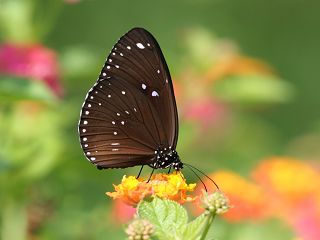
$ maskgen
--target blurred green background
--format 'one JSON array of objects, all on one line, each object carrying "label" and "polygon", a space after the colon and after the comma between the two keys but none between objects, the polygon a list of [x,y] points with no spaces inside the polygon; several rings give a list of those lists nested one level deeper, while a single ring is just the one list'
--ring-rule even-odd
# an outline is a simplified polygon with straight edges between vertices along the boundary
[{"label": "blurred green background", "polygon": [[[209,173],[225,168],[245,177],[250,176],[250,172],[262,159],[275,155],[288,155],[301,161],[312,162],[315,169],[319,169],[320,111],[319,91],[320,85],[319,59],[320,53],[320,2],[308,0],[289,0],[276,1],[246,0],[232,1],[228,0],[122,1],[87,0],[44,1],[34,0],[0,0],[0,173],[1,233],[2,239],[125,239],[124,224],[115,220],[113,203],[103,194],[107,191],[112,191],[112,183],[118,183],[124,174],[137,174],[138,168],[99,171],[85,159],[79,144],[77,129],[80,109],[86,93],[94,83],[107,55],[118,38],[133,27],[144,27],[156,37],[165,56],[174,81],[180,120],[178,151],[182,159]],[[297,233],[285,222],[275,219],[270,219],[260,223],[244,220],[237,224],[219,219],[213,232],[216,239],[295,239]],[[190,182],[198,180],[186,170],[184,174]]]}]

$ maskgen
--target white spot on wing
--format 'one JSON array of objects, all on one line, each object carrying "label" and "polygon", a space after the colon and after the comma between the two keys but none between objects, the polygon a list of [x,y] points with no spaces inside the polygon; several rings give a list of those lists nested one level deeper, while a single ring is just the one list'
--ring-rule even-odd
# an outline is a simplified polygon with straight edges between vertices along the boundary
[{"label": "white spot on wing", "polygon": [[112,62],[112,59],[109,59],[109,62]]},{"label": "white spot on wing", "polygon": [[145,48],[143,44],[142,43],[138,43],[136,44],[138,48],[143,49]]},{"label": "white spot on wing", "polygon": [[112,121],[112,124],[115,125],[115,121]]},{"label": "white spot on wing", "polygon": [[122,91],[122,93],[124,96],[126,92],[124,91]]},{"label": "white spot on wing", "polygon": [[116,146],[121,144],[120,143],[111,143],[112,146]]},{"label": "white spot on wing", "polygon": [[82,129],[82,132],[85,133],[86,131],[86,129]]},{"label": "white spot on wing", "polygon": [[144,84],[140,85],[143,87],[141,88],[145,90],[147,86]]},{"label": "white spot on wing", "polygon": [[121,124],[124,125],[124,121],[121,121]]},{"label": "white spot on wing", "polygon": [[160,70],[158,68],[157,73],[160,74]]},{"label": "white spot on wing", "polygon": [[104,76],[106,76],[106,73],[104,72],[101,74]]},{"label": "white spot on wing", "polygon": [[127,49],[131,50],[131,47],[129,46],[127,46]]},{"label": "white spot on wing", "polygon": [[110,69],[110,66],[108,64],[107,69]]},{"label": "white spot on wing", "polygon": [[126,109],[125,113],[129,114],[129,113]]},{"label": "white spot on wing", "polygon": [[85,111],[85,114],[88,115],[89,113],[89,111]]},{"label": "white spot on wing", "polygon": [[88,152],[85,154],[89,155],[92,153]]},{"label": "white spot on wing", "polygon": [[108,98],[111,98],[111,95],[109,93]]},{"label": "white spot on wing", "polygon": [[116,68],[119,68],[119,65],[115,65]]},{"label": "white spot on wing", "polygon": [[116,130],[113,134],[116,135],[117,135],[117,134]]},{"label": "white spot on wing", "polygon": [[93,161],[97,159],[94,157],[89,158]]},{"label": "white spot on wing", "polygon": [[84,125],[88,124],[88,121],[87,120],[84,120],[83,124],[86,124]]},{"label": "white spot on wing", "polygon": [[120,113],[115,114],[118,116],[120,116]]},{"label": "white spot on wing", "polygon": [[100,103],[99,103],[98,102],[99,106],[103,105]]},{"label": "white spot on wing", "polygon": [[120,53],[120,56],[123,56],[123,53]]},{"label": "white spot on wing", "polygon": [[158,92],[157,91],[153,91],[152,94],[153,97],[159,96]]},{"label": "white spot on wing", "polygon": [[83,141],[87,141],[87,138],[85,137],[84,136]]}]

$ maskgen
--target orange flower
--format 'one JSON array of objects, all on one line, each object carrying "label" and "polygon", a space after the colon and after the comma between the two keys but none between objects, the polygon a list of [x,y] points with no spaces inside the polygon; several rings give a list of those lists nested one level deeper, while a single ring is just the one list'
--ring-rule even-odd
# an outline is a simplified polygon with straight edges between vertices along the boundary
[{"label": "orange flower", "polygon": [[[262,219],[272,217],[276,217],[284,221],[291,226],[298,236],[305,240],[309,240],[320,239],[320,194],[318,184],[320,181],[320,170],[307,163],[290,158],[282,157],[272,157],[262,162],[254,169],[253,174],[254,181],[249,181],[234,173],[225,171],[220,171],[210,175],[219,185],[222,191],[227,195],[230,200],[231,208],[223,217],[235,221],[239,220]],[[213,185],[209,181],[205,181],[207,186]]]},{"label": "orange flower", "polygon": [[152,190],[151,185],[144,181],[133,176],[128,176],[130,177],[123,176],[121,184],[117,185],[114,185],[115,191],[116,192],[107,192],[106,194],[114,199],[120,199],[127,204],[135,206],[138,203],[147,195],[149,195]]},{"label": "orange flower", "polygon": [[232,75],[240,75],[257,74],[272,75],[272,69],[265,63],[257,59],[241,56],[236,55],[232,55],[228,56],[221,57],[209,71],[205,77],[206,81],[209,82],[223,79],[225,77]]},{"label": "orange flower", "polygon": [[187,195],[187,191],[193,191],[196,185],[197,184],[187,184],[182,174],[174,173],[172,174],[155,174],[149,182],[141,178],[137,179],[133,176],[126,177],[124,176],[120,185],[114,185],[115,192],[107,192],[106,194],[114,199],[120,199],[127,204],[135,206],[143,199],[149,196],[153,197],[156,196],[163,199],[169,199],[177,201],[181,203],[194,201],[197,198]]},{"label": "orange flower", "polygon": [[261,219],[267,216],[266,201],[267,201],[266,196],[263,190],[259,185],[252,183],[239,175],[231,172],[225,171],[220,171],[210,176],[221,186],[221,190],[227,195],[230,200],[230,204],[234,207],[228,212],[224,215],[225,218],[236,221],[244,218],[247,219]]},{"label": "orange flower", "polygon": [[[224,194],[229,198],[231,207],[227,213],[222,216],[227,219],[233,221],[239,221],[245,219],[255,219],[253,220],[265,218],[267,211],[265,207],[266,203],[266,199],[263,190],[257,185],[230,171],[219,171],[209,176],[216,181],[219,185]],[[209,180],[204,183],[208,186],[213,185]]]},{"label": "orange flower", "polygon": [[[257,183],[261,185],[273,199],[277,199],[282,202],[285,202],[286,207],[292,207],[297,204],[309,197],[317,193],[319,189],[318,184],[316,184],[320,182],[320,173],[309,165],[303,162],[294,159],[282,157],[272,157],[262,162],[253,172],[253,177]],[[292,206],[288,206],[289,203]]]}]

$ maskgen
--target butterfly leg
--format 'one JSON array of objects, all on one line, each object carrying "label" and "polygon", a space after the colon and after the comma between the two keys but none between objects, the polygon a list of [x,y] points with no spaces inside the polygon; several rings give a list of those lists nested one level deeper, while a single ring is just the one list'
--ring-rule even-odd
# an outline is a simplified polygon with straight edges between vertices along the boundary
[{"label": "butterfly leg", "polygon": [[150,181],[155,169],[153,167],[153,169],[151,173],[147,182],[148,184],[149,182]]},{"label": "butterfly leg", "polygon": [[178,172],[180,175],[182,179],[186,181],[186,180],[181,171],[178,171]]},{"label": "butterfly leg", "polygon": [[145,165],[142,165],[138,174],[136,178],[137,180],[139,178],[141,173],[144,166]]},{"label": "butterfly leg", "polygon": [[170,174],[171,168],[171,167],[170,165],[168,172],[168,174]]}]

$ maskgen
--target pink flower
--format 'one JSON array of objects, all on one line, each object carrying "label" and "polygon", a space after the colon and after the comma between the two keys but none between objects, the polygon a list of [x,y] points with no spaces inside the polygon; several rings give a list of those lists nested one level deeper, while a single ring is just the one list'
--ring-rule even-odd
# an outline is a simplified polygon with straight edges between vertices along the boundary
[{"label": "pink flower", "polygon": [[112,210],[112,217],[115,223],[118,224],[123,224],[128,222],[133,217],[136,212],[136,208],[133,207],[129,205],[118,199],[113,201]]},{"label": "pink flower", "polygon": [[4,74],[31,78],[35,80],[44,81],[45,83],[56,95],[61,96],[62,94],[62,87],[59,81],[59,72],[56,53],[52,50],[45,47],[39,44],[23,45],[18,45],[10,43],[6,43],[1,45],[0,46],[0,73]]},{"label": "pink flower", "polygon": [[225,109],[223,105],[214,101],[214,100],[207,98],[205,98],[200,100],[193,102],[186,106],[184,110],[184,115],[187,120],[194,120],[200,122],[201,126],[203,126],[205,129],[211,125],[215,122],[221,121],[224,117],[225,113]]},{"label": "pink flower", "polygon": [[288,221],[293,227],[293,228],[299,237],[304,240],[313,240],[320,239],[320,220],[319,211],[320,209],[317,209],[317,205],[314,200],[315,199],[309,199],[309,201],[301,204],[301,205],[294,210],[290,216],[288,216]]},{"label": "pink flower", "polygon": [[71,4],[75,4],[80,2],[80,0],[64,0],[65,2],[66,3]]}]

